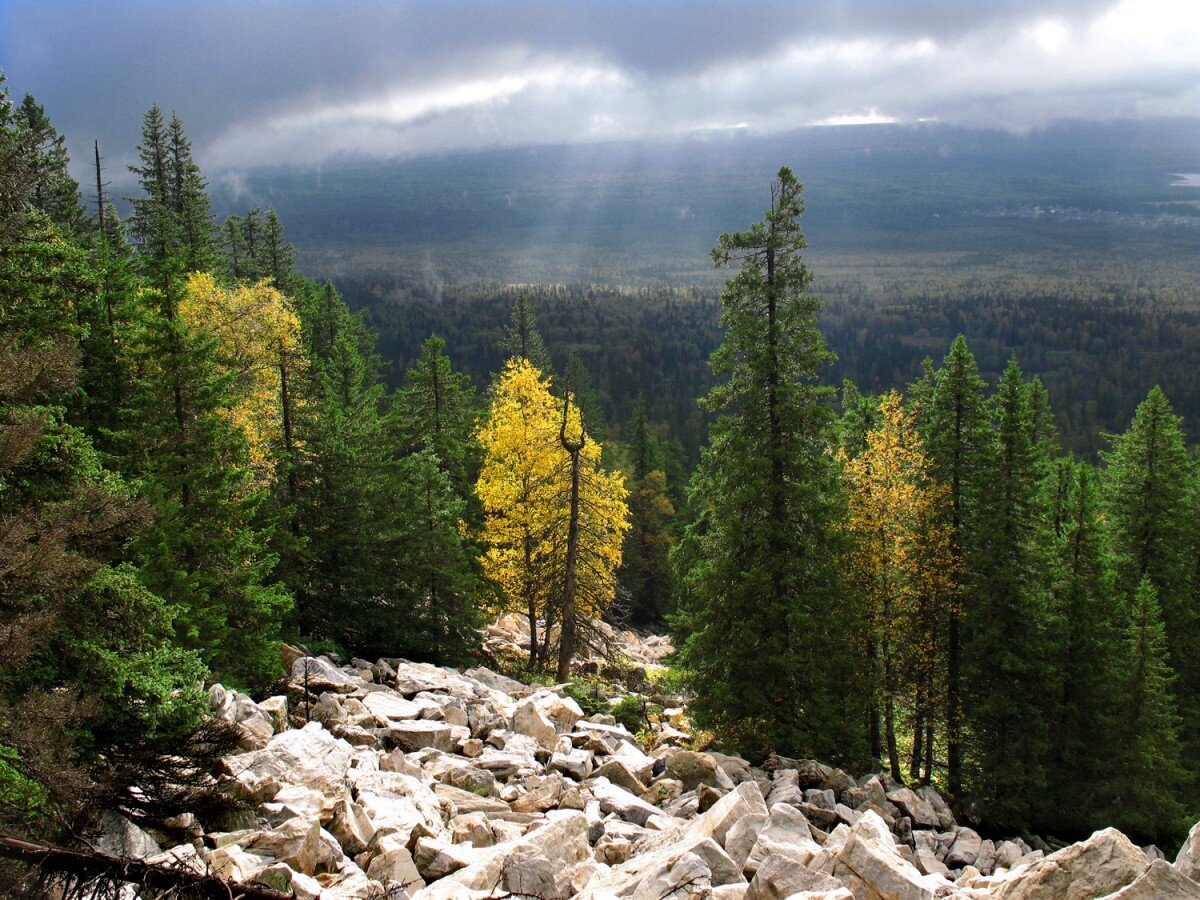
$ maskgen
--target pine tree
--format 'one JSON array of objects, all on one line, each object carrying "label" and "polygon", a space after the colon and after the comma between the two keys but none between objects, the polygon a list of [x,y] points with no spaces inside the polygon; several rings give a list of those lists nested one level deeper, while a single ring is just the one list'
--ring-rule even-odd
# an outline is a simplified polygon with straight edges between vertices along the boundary
[{"label": "pine tree", "polygon": [[184,132],[182,121],[173,113],[167,126],[168,180],[168,206],[178,222],[179,252],[184,272],[209,272],[215,264],[213,223],[204,179],[192,156],[191,145]]},{"label": "pine tree", "polygon": [[1168,663],[1167,639],[1153,584],[1149,577],[1142,577],[1132,599],[1126,635],[1126,651],[1122,660],[1124,676],[1120,698],[1120,709],[1118,758],[1121,762],[1121,772],[1109,814],[1122,830],[1146,840],[1177,840],[1186,827],[1179,795],[1184,779],[1178,735],[1181,722],[1176,711],[1173,689],[1175,677]]},{"label": "pine tree", "polygon": [[681,612],[688,632],[681,654],[696,695],[691,711],[699,727],[711,728],[733,746],[756,755],[766,750],[836,759],[861,757],[857,715],[846,707],[855,694],[853,665],[846,648],[852,628],[838,583],[840,501],[832,456],[826,451],[832,419],[826,401],[829,391],[815,385],[820,368],[831,359],[816,325],[817,300],[803,293],[812,279],[799,254],[805,245],[797,220],[803,210],[801,185],[787,168],[780,170],[765,219],[746,232],[723,235],[713,255],[717,265],[741,264],[722,295],[725,342],[713,356],[713,372],[725,381],[709,393],[704,406],[718,414],[695,483],[704,487],[691,496],[705,508],[693,512],[706,526],[686,552],[696,563],[684,574],[688,607]]},{"label": "pine tree", "polygon": [[1047,652],[1051,561],[1050,514],[1043,489],[1044,463],[1033,440],[1033,416],[1020,370],[1014,357],[1004,372],[995,396],[996,444],[980,500],[977,549],[969,565],[972,578],[968,591],[975,601],[967,616],[971,634],[967,647],[968,718],[975,752],[974,794],[985,804],[990,820],[1012,827],[1026,824],[1036,812],[1035,802],[1045,785],[1044,763],[1049,739],[1047,709],[1057,690]]},{"label": "pine tree", "polygon": [[1193,579],[1197,548],[1191,492],[1195,489],[1195,463],[1186,450],[1180,418],[1175,415],[1164,393],[1156,386],[1136,411],[1129,429],[1123,435],[1109,437],[1113,448],[1101,456],[1106,464],[1103,479],[1104,498],[1117,561],[1119,587],[1131,596],[1143,578],[1149,578],[1156,591],[1165,622],[1170,664],[1178,677],[1177,695],[1184,722],[1184,754],[1189,763],[1200,761],[1200,616]]},{"label": "pine tree", "polygon": [[[964,338],[960,334],[952,344],[940,370],[933,374],[927,373],[918,386],[914,416],[929,458],[932,479],[949,487],[947,514],[954,555],[964,561],[964,572],[972,569],[977,537],[976,529],[978,500],[985,469],[985,453],[989,437],[984,383]],[[969,604],[949,609],[947,623],[945,713],[948,788],[952,796],[961,796],[963,755],[964,689],[962,670],[964,631],[964,617],[970,614]],[[969,599],[961,583],[956,592],[965,602]]]}]

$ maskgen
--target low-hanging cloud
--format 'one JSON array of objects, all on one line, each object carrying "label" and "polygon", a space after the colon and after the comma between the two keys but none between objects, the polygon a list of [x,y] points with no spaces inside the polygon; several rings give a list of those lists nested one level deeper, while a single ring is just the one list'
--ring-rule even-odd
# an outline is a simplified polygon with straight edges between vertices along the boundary
[{"label": "low-hanging cloud", "polygon": [[314,163],[339,153],[393,156],[493,146],[685,135],[730,128],[769,132],[813,124],[931,119],[1020,130],[1064,117],[1100,119],[1200,114],[1200,4],[1157,0],[999,0],[985,5],[947,0],[918,4],[900,0],[806,4],[789,0],[685,2],[681,0],[446,2],[219,2],[144,0],[10,2],[0,7],[0,58],[15,92],[32,91],[78,150],[97,136],[118,161],[131,153],[142,113],[153,101],[181,113],[202,163],[211,170],[278,162]]}]

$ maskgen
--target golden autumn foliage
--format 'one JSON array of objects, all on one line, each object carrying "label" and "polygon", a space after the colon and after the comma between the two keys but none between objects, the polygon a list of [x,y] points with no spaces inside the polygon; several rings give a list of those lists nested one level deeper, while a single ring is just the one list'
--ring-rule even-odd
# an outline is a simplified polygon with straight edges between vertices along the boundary
[{"label": "golden autumn foliage", "polygon": [[189,328],[211,334],[217,341],[219,359],[233,374],[238,402],[225,413],[246,438],[255,479],[261,483],[270,480],[274,471],[273,453],[280,445],[284,431],[284,379],[298,382],[304,363],[300,321],[291,301],[266,280],[227,288],[220,285],[210,273],[195,272],[188,277],[185,295],[179,306],[179,316]]},{"label": "golden autumn foliage", "polygon": [[941,624],[955,597],[959,564],[944,517],[948,491],[930,477],[927,458],[897,393],[891,391],[880,400],[880,424],[868,433],[865,451],[844,465],[849,492],[848,528],[854,540],[851,573],[866,608],[868,655],[876,668],[876,682],[885,713],[885,727],[892,767],[896,770],[895,703],[910,697],[917,729],[931,732],[933,703],[940,688]]},{"label": "golden autumn foliage", "polygon": [[[527,359],[511,359],[496,383],[486,422],[478,434],[484,460],[475,490],[486,514],[482,536],[486,549],[482,562],[484,574],[501,588],[503,609],[530,616],[536,645],[536,619],[552,619],[563,592],[569,521],[570,455],[560,440],[562,404],[551,395],[548,381]],[[577,563],[577,613],[583,617],[597,619],[615,596],[616,578],[627,521],[626,491],[622,475],[600,469],[601,445],[588,436],[580,453],[579,552]],[[582,430],[579,408],[570,403],[565,431],[569,439],[577,440]]]}]

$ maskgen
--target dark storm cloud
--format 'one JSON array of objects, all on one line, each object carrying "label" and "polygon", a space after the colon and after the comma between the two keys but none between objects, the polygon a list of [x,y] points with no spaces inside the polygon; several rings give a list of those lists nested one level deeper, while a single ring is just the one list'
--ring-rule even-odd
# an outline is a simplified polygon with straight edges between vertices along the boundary
[{"label": "dark storm cloud", "polygon": [[[822,3],[772,2],[443,2],[101,2],[10,2],[0,8],[0,58],[15,92],[32,91],[76,145],[98,136],[117,156],[133,146],[141,113],[154,101],[181,113],[200,155],[215,164],[319,159],[331,152],[410,153],[461,146],[667,134],[740,123],[766,130],[823,121],[921,118],[969,119],[1019,127],[1059,115],[1180,114],[1196,101],[1198,76],[1193,53],[1179,53],[1177,45],[1196,38],[1196,13],[1146,30],[1145,19],[1168,16],[1173,4],[1160,0],[1048,0]],[[1114,62],[1130,3],[1139,3],[1138,33]]]}]

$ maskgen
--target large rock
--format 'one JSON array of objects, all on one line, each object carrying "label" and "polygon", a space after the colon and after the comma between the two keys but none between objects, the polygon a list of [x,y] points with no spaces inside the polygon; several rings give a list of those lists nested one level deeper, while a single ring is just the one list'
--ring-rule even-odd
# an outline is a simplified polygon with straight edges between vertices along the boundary
[{"label": "large rock", "polygon": [[599,802],[601,810],[606,814],[614,814],[628,822],[644,826],[649,818],[662,813],[658,808],[642,800],[628,791],[615,785],[605,777],[594,777],[585,782],[595,799]]},{"label": "large rock", "polygon": [[931,803],[908,788],[900,788],[887,793],[887,799],[898,807],[904,815],[911,819],[915,827],[936,829],[940,827],[941,820]]},{"label": "large rock", "polygon": [[364,706],[375,718],[378,725],[384,727],[394,721],[405,721],[419,718],[426,708],[425,704],[408,700],[388,691],[373,691],[365,695],[361,701]]},{"label": "large rock", "polygon": [[570,896],[573,892],[570,875],[572,869],[590,858],[587,820],[583,814],[573,812],[556,814],[553,819],[519,839],[476,851],[474,862],[428,886],[414,896],[414,900],[457,900],[470,896],[512,893],[554,900]]},{"label": "large rock", "polygon": [[219,682],[209,689],[209,704],[215,717],[237,727],[240,737],[239,745],[246,750],[255,750],[264,748],[276,731],[276,722],[271,712],[258,706],[249,696],[226,689]]},{"label": "large rock", "polygon": [[[271,799],[282,784],[300,785],[330,796],[344,792],[346,775],[355,752],[350,744],[333,736],[320,723],[312,722],[301,729],[286,731],[272,738],[266,747],[260,750],[224,759],[222,765],[249,795],[264,800]],[[259,788],[268,787],[270,796],[263,796]]]},{"label": "large rock", "polygon": [[1191,829],[1187,838],[1180,850],[1174,864],[1177,871],[1189,878],[1200,881],[1200,822],[1197,822]]},{"label": "large rock", "polygon": [[699,785],[703,784],[730,791],[734,786],[732,780],[718,765],[715,759],[709,754],[690,751],[678,751],[667,758],[665,773],[666,777],[674,778],[682,782],[685,791],[695,790]]},{"label": "large rock", "polygon": [[308,875],[338,871],[344,855],[337,841],[321,828],[319,821],[309,821],[299,818],[292,818],[270,832],[261,833],[247,840],[244,846],[247,851],[265,857],[271,857],[286,864],[296,871]]},{"label": "large rock", "polygon": [[1118,891],[1107,896],[1104,900],[1200,900],[1200,883],[1184,875],[1163,860],[1155,860],[1137,880]]},{"label": "large rock", "polygon": [[857,897],[885,897],[894,900],[933,900],[936,890],[923,874],[899,854],[883,819],[868,810],[850,831],[844,842],[836,852],[833,874]]},{"label": "large rock", "polygon": [[784,900],[802,892],[835,892],[843,889],[841,882],[832,877],[795,864],[788,856],[772,856],[759,867],[744,896],[744,900]]},{"label": "large rock", "polygon": [[944,861],[946,865],[952,868],[962,868],[968,865],[974,865],[979,857],[982,846],[982,838],[978,833],[969,828],[961,827],[956,830],[954,842],[947,853]]},{"label": "large rock", "polygon": [[518,734],[526,735],[534,739],[541,748],[551,752],[556,750],[558,743],[558,733],[554,726],[543,714],[537,704],[532,701],[527,700],[518,705],[513,717],[513,730]]},{"label": "large rock", "polygon": [[387,889],[397,885],[410,892],[423,888],[425,883],[420,874],[410,852],[405,845],[390,837],[385,837],[378,843],[367,867],[367,875],[371,880],[381,882]]},{"label": "large rock", "polygon": [[426,720],[392,722],[387,729],[388,738],[397,747],[407,752],[411,752],[427,748],[433,748],[450,754],[456,749],[457,741],[451,726],[438,721]]},{"label": "large rock", "polygon": [[775,856],[786,858],[795,866],[806,866],[814,855],[820,851],[821,847],[814,838],[807,820],[801,812],[786,804],[777,804],[771,807],[769,818],[747,857],[744,866],[747,876],[753,876],[765,861]]},{"label": "large rock", "polygon": [[354,856],[364,851],[370,845],[375,833],[373,824],[360,805],[352,801],[348,796],[344,796],[337,802],[329,824],[329,831],[337,840],[346,854]]},{"label": "large rock", "polygon": [[98,822],[99,832],[90,838],[93,848],[99,852],[114,856],[138,859],[144,859],[158,855],[162,850],[153,837],[123,816],[111,810],[106,810],[99,815]]},{"label": "large rock", "polygon": [[1011,900],[1029,900],[1052,897],[1064,900],[1083,900],[1113,893],[1135,881],[1147,869],[1147,860],[1143,852],[1118,830],[1109,828],[1097,832],[1085,841],[1062,849],[1014,873],[994,888],[995,897]]},{"label": "large rock", "polygon": [[445,783],[436,783],[433,787],[435,795],[442,801],[452,803],[458,814],[507,812],[510,807],[504,801]]},{"label": "large rock", "polygon": [[705,812],[692,820],[684,829],[684,834],[687,839],[695,839],[710,837],[720,845],[724,846],[730,830],[742,819],[748,816],[767,814],[767,809],[757,785],[751,781],[741,785],[721,798]]},{"label": "large rock", "polygon": [[328,691],[345,694],[353,693],[361,687],[361,682],[338,669],[324,657],[302,657],[294,661],[290,674],[291,683],[301,689],[305,689],[311,694],[317,694]]}]

